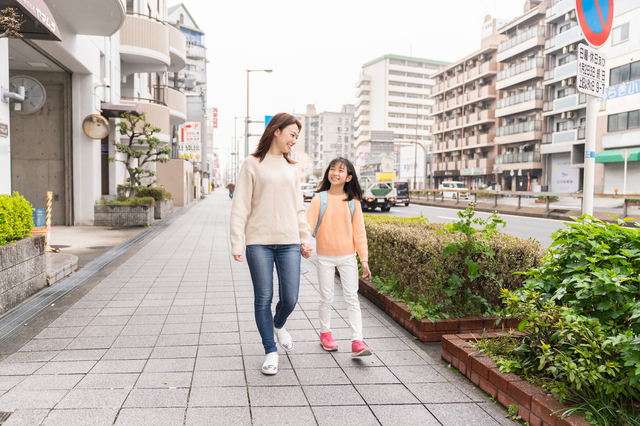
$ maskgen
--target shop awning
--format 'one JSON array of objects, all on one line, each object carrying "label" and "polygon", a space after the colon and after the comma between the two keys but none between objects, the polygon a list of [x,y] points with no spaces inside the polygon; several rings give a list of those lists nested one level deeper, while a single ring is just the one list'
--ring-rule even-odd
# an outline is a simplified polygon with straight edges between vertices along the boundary
[{"label": "shop awning", "polygon": [[122,114],[128,111],[131,111],[133,115],[139,116],[142,112],[142,107],[138,104],[115,104],[102,102],[101,107],[102,115],[107,118],[120,118]]},{"label": "shop awning", "polygon": [[2,10],[9,6],[18,9],[24,22],[19,31],[22,36],[26,39],[35,39],[61,41],[61,35],[57,24],[51,12],[43,0],[0,0],[0,9]]},{"label": "shop awning", "polygon": [[[607,150],[597,153],[595,159],[595,163],[605,163],[624,162],[622,155],[622,148],[617,150]],[[628,148],[630,155],[627,161],[640,161],[640,148]]]}]

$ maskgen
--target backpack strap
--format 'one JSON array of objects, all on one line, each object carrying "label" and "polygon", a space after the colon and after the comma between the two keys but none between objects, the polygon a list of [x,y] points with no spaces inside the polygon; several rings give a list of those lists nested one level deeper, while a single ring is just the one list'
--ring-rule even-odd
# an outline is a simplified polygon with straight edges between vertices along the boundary
[{"label": "backpack strap", "polygon": [[351,221],[353,222],[354,215],[354,211],[355,207],[354,199],[353,199],[349,201],[349,205],[351,214]]},{"label": "backpack strap", "polygon": [[323,216],[326,210],[328,202],[328,198],[327,193],[326,191],[323,191],[319,193],[321,201],[321,205],[320,208],[318,221],[316,226],[312,235],[315,238],[320,225],[322,221]]}]

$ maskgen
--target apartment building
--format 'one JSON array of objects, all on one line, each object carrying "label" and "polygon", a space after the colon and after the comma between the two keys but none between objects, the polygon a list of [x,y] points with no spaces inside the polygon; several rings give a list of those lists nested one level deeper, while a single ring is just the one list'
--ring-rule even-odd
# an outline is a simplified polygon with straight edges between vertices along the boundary
[{"label": "apartment building", "polygon": [[[428,59],[388,54],[365,63],[356,83],[355,126],[356,168],[363,168],[372,152],[372,131],[394,132],[394,141],[397,145],[418,143],[425,146],[431,142],[431,125],[434,121],[429,117],[430,107],[435,103],[430,97],[430,90],[434,83],[431,75],[449,64]],[[421,156],[420,162],[425,162],[425,157]]]},{"label": "apartment building", "polygon": [[[202,131],[201,152],[201,158],[207,160],[213,156],[213,134],[208,132],[207,121],[208,110],[207,101],[207,65],[208,61],[206,56],[207,50],[205,42],[205,34],[184,4],[184,2],[168,8],[168,21],[171,25],[180,30],[186,39],[186,65],[180,70],[169,75],[174,88],[178,89],[186,95],[187,105],[187,114],[186,121],[193,122],[200,122]],[[208,161],[202,161],[200,165],[202,172],[207,173],[212,173],[212,164]],[[178,142],[176,132],[174,143]]]},{"label": "apartment building", "polygon": [[435,84],[431,91],[431,97],[434,102],[431,115],[433,122],[433,165],[428,171],[434,178],[435,188],[444,180],[461,180],[474,189],[479,188],[495,180],[493,170],[496,151],[495,146],[496,107],[497,93],[496,86],[498,74],[502,71],[502,65],[497,61],[498,45],[505,37],[497,33],[497,27],[503,22],[488,16],[484,22],[480,49],[464,58],[449,65],[432,75]]},{"label": "apartment building", "polygon": [[550,1],[526,2],[524,13],[497,31],[506,39],[498,45],[497,59],[504,69],[497,75],[498,98],[495,113],[498,123],[495,140],[496,150],[494,165],[497,180],[503,190],[516,191],[540,191],[545,183],[544,164],[542,160],[541,149],[543,134],[543,124],[542,119],[544,90],[543,85],[545,63],[544,54],[546,35],[546,11]]},{"label": "apartment building", "polygon": [[622,155],[623,148],[629,150],[627,169],[626,194],[640,194],[640,1],[625,2],[620,1],[615,4],[615,14],[611,36],[601,50],[606,53],[610,79],[605,98],[599,101],[599,111],[597,121],[596,149],[595,192],[612,194],[617,191],[624,194],[624,163]]},{"label": "apartment building", "polygon": [[307,105],[306,115],[293,114],[301,120],[303,128],[298,143],[309,157],[309,174],[316,173],[323,173],[331,160],[337,157],[344,157],[354,162],[355,156],[354,131],[354,117],[355,107],[351,104],[345,104],[339,112],[325,112],[317,113],[314,105]]},{"label": "apartment building", "polygon": [[[149,122],[160,130],[157,136],[163,143],[170,143],[173,123],[179,123],[186,118],[186,96],[168,85],[168,72],[178,72],[186,63],[186,39],[179,30],[167,24],[167,8],[164,0],[115,0],[111,1],[89,0],[78,2],[63,0],[33,0],[40,12],[28,26],[42,33],[32,39],[29,33],[22,39],[0,39],[0,86],[9,87],[9,77],[28,76],[38,81],[47,96],[39,109],[28,110],[0,102],[0,121],[8,127],[8,133],[0,138],[0,191],[7,193],[18,191],[35,207],[45,207],[47,191],[53,191],[52,225],[93,224],[94,203],[102,196],[114,196],[125,179],[124,164],[107,160],[116,156],[112,141],[122,137],[117,130],[118,117],[125,111],[145,112]],[[82,129],[83,120],[93,115],[101,115],[109,120],[110,134],[99,141],[90,137]],[[28,10],[24,18],[31,19]]]}]

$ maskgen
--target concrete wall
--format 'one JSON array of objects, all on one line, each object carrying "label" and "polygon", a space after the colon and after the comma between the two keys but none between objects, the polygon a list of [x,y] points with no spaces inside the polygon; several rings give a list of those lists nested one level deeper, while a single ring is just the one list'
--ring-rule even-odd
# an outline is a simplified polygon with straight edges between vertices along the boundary
[{"label": "concrete wall", "polygon": [[185,160],[179,159],[173,159],[166,163],[157,163],[157,181],[156,186],[162,186],[173,195],[173,206],[180,207],[194,201],[193,192],[193,165]]},{"label": "concrete wall", "polygon": [[13,243],[0,247],[0,316],[47,286],[45,252],[45,237],[41,235],[33,238],[27,237]]}]

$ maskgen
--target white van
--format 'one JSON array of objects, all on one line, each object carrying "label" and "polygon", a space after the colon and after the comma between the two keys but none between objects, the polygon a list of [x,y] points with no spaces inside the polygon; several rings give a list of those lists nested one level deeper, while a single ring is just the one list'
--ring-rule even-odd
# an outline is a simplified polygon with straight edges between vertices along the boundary
[{"label": "white van", "polygon": [[[440,184],[439,188],[442,192],[444,198],[447,198],[455,200],[459,197],[459,199],[469,199],[470,194],[467,192],[463,192],[469,190],[463,182],[453,181],[445,181]],[[460,192],[452,191],[453,190],[460,190]]]}]

